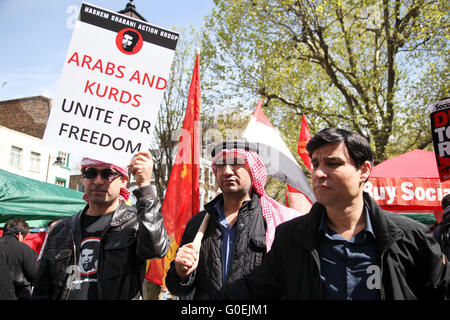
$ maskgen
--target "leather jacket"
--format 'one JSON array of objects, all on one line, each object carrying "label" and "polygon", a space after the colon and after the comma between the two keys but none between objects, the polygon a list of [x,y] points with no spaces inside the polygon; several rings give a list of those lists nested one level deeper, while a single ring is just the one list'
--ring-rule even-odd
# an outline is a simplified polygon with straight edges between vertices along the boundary
[{"label": "leather jacket", "polygon": [[[136,207],[131,207],[121,202],[112,217],[111,223],[103,232],[100,240],[99,251],[97,283],[98,299],[116,299],[127,300],[139,297],[143,280],[145,276],[146,259],[161,258],[167,253],[170,243],[164,226],[159,202],[153,194],[150,185],[132,191],[137,199]],[[38,276],[33,293],[33,299],[67,299],[70,294],[71,288],[78,264],[81,236],[81,226],[80,221],[81,215],[87,210],[88,204],[83,210],[55,225],[49,234],[40,263]]]},{"label": "leather jacket", "polygon": [[[219,289],[224,285],[222,267],[222,249],[223,232],[218,220],[218,213],[215,207],[216,201],[222,201],[224,195],[220,194],[205,206],[205,210],[193,216],[187,225],[182,237],[180,247],[188,243],[192,242],[207,211],[211,216],[209,223],[202,240],[202,245],[200,250],[198,266],[187,283],[182,283],[176,272],[173,260],[166,277],[166,285],[171,293],[187,298],[197,299],[211,292],[215,289]],[[236,223],[237,228],[232,257],[230,263],[230,268],[226,283],[231,283],[249,273],[257,266],[261,264],[266,254],[265,232],[266,228],[264,219],[262,215],[259,196],[253,191],[251,200],[245,201],[240,209]]]}]

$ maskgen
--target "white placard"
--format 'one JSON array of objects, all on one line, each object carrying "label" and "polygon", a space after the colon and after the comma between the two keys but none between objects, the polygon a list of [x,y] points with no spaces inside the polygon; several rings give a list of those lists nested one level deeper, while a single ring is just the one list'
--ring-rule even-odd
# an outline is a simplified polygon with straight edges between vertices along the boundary
[{"label": "white placard", "polygon": [[44,141],[57,149],[124,166],[128,164],[136,151],[148,150],[169,73],[179,35],[175,32],[161,28],[139,20],[88,4],[82,3],[79,19],[76,23],[44,136]]}]

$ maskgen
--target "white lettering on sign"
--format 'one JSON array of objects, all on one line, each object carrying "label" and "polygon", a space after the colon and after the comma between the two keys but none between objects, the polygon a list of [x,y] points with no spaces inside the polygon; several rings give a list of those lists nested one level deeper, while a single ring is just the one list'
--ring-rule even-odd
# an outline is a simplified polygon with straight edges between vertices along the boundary
[{"label": "white lettering on sign", "polygon": [[[397,196],[405,201],[441,201],[444,195],[450,192],[450,188],[432,187],[428,187],[428,188],[420,186],[415,187],[413,183],[408,181],[402,182],[400,185],[399,191],[396,186],[383,186],[375,185],[369,181],[364,184],[364,191],[370,194],[372,198],[376,201],[386,201],[386,204],[390,205],[394,204],[398,202]],[[397,195],[397,191],[401,193]]]},{"label": "white lettering on sign", "polygon": [[364,191],[368,192],[375,201],[383,200],[387,200],[387,204],[391,204],[394,202],[396,194],[396,187],[392,186],[378,187],[374,187],[372,183],[367,181],[364,187]]}]

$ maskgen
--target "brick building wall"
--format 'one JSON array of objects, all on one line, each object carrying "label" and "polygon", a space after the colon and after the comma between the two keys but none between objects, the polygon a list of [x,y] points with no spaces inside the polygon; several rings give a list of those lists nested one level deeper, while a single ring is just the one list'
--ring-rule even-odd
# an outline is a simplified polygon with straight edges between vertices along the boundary
[{"label": "brick building wall", "polygon": [[82,178],[81,174],[76,174],[70,176],[69,188],[82,192],[84,192],[84,188],[80,187],[82,186]]},{"label": "brick building wall", "polygon": [[45,129],[51,107],[51,99],[41,96],[35,96],[33,97],[29,97],[10,100],[0,101],[0,125],[4,126],[11,129],[42,139],[44,134]]}]

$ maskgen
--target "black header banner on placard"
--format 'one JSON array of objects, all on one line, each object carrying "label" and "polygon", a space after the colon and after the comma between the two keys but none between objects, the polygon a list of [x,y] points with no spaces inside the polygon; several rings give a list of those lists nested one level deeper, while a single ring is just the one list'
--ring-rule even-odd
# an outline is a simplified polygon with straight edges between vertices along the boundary
[{"label": "black header banner on placard", "polygon": [[179,34],[150,24],[121,14],[109,11],[90,5],[83,3],[81,8],[79,20],[106,29],[116,32],[119,32],[123,29],[128,28],[132,28],[138,31],[142,35],[143,41],[158,45],[173,50],[175,50],[179,36]]}]

